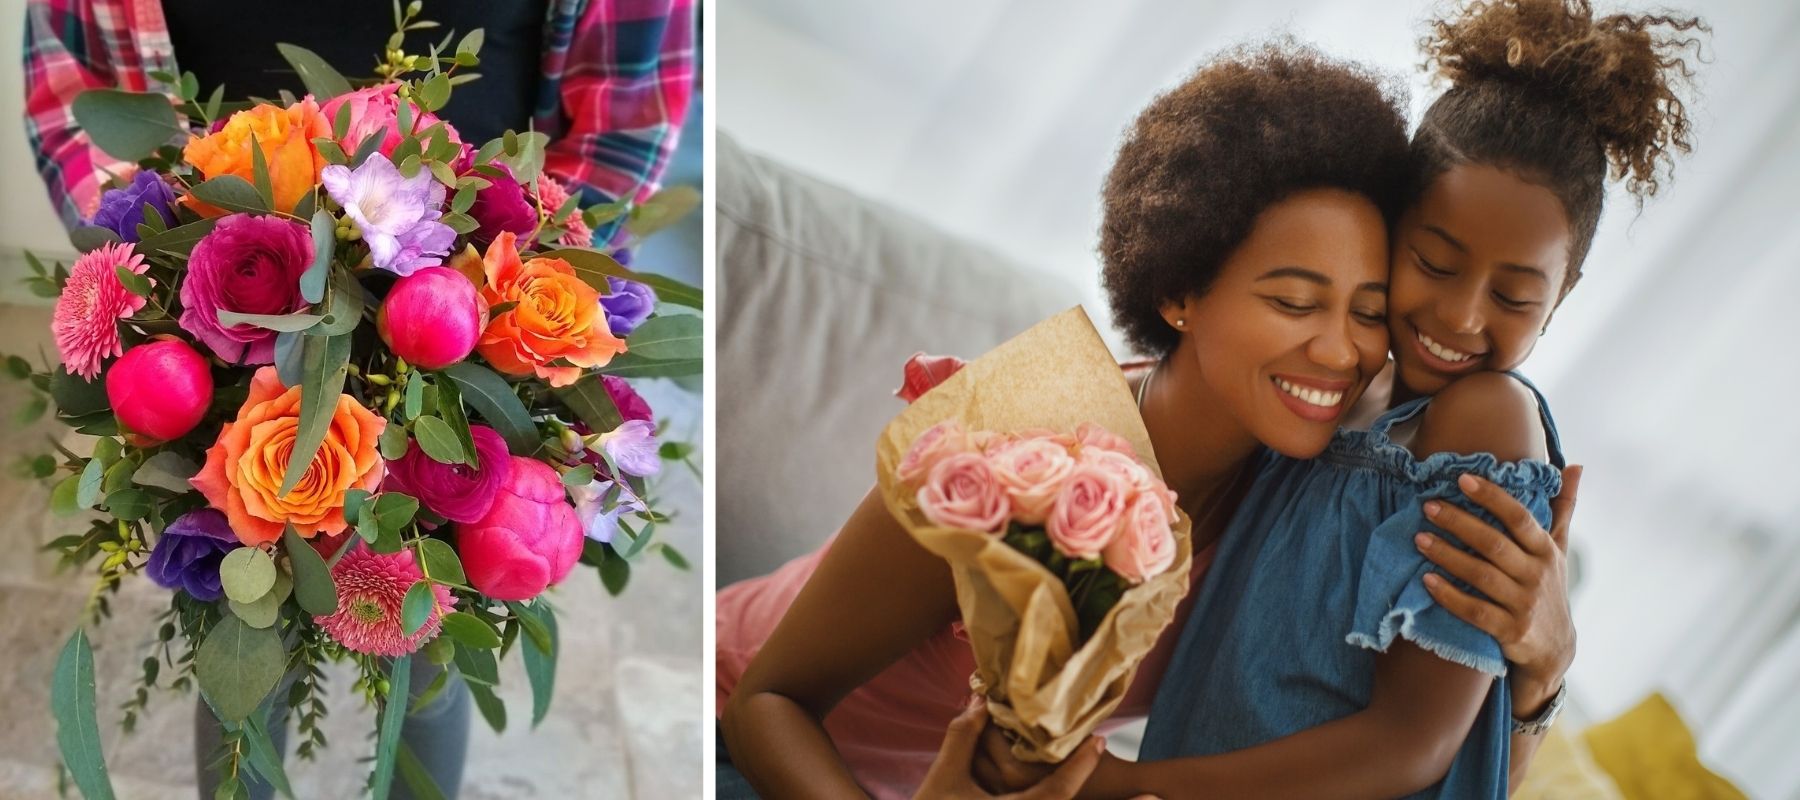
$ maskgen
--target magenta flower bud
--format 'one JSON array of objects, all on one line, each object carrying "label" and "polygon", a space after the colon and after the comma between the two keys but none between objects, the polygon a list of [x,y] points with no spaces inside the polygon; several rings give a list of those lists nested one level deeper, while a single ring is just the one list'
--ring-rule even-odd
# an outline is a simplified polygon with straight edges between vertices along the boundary
[{"label": "magenta flower bud", "polygon": [[109,402],[119,420],[129,431],[160,442],[177,439],[194,429],[205,415],[212,401],[214,385],[207,359],[180,339],[167,338],[152,341],[131,348],[115,363],[105,379],[105,387]]},{"label": "magenta flower bud", "polygon": [[529,600],[568,575],[583,550],[583,529],[574,509],[567,500],[558,473],[544,462],[524,457],[512,457],[508,483],[500,488],[488,513],[476,522],[457,526],[456,547],[471,586],[495,600]]},{"label": "magenta flower bud", "polygon": [[423,369],[436,370],[460,362],[472,352],[483,329],[483,314],[475,285],[454,269],[439,266],[424,268],[398,280],[383,302],[377,318],[379,335],[400,358]]}]

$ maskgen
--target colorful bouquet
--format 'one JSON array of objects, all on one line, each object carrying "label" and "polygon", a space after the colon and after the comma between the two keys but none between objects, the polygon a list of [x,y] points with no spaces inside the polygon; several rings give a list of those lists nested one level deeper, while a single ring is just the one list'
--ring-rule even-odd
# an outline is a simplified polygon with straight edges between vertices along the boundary
[{"label": "colorful bouquet", "polygon": [[[1191,523],[1159,476],[1142,420],[1117,364],[1082,312],[1077,308],[1043,322],[920,392],[909,374],[911,405],[886,427],[878,444],[878,479],[886,508],[917,542],[949,563],[956,585],[963,626],[977,661],[971,687],[986,696],[993,720],[1014,735],[1014,756],[1030,761],[1060,762],[1111,714],[1188,589]],[[941,362],[918,366],[948,373]]]},{"label": "colorful bouquet", "polygon": [[[681,569],[684,557],[653,538],[660,514],[646,484],[666,460],[687,461],[690,446],[658,440],[654,416],[625,378],[699,374],[702,293],[674,280],[634,272],[588,244],[596,227],[623,219],[629,244],[693,206],[692,189],[582,209],[579,195],[543,172],[545,134],[512,132],[476,148],[435,115],[479,60],[480,29],[414,56],[399,50],[404,32],[427,27],[414,3],[402,14],[376,79],[354,85],[304,48],[281,46],[310,93],[228,107],[218,90],[202,103],[193,76],[163,76],[181,96],[90,90],[75,102],[75,115],[97,147],[130,164],[72,239],[82,254],[69,268],[34,265],[33,289],[57,299],[52,326],[62,365],[38,371],[16,356],[7,369],[37,386],[62,421],[96,440],[86,456],[65,447],[29,462],[40,477],[58,476],[51,503],[60,514],[101,511],[86,529],[48,543],[67,565],[100,564],[85,623],[109,613],[108,598],[134,573],[174,590],[140,688],[124,710],[128,730],[162,673],[176,689],[195,685],[226,728],[221,797],[243,796],[246,772],[289,792],[264,719],[286,675],[303,758],[322,745],[321,662],[350,660],[361,671],[355,687],[380,709],[371,787],[377,799],[389,791],[415,656],[457,669],[496,730],[506,717],[496,694],[497,656],[521,649],[534,694],[534,724],[547,712],[557,648],[555,614],[541,594],[586,563],[616,595],[640,554],[659,553]],[[88,798],[112,796],[98,740],[91,645],[78,627],[58,661],[52,696],[66,768]],[[442,690],[447,668],[423,696]]]}]

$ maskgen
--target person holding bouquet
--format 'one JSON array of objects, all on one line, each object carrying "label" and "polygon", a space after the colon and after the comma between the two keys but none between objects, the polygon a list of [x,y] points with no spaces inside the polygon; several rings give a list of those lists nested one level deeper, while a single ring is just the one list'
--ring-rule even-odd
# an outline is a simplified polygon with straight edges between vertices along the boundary
[{"label": "person holding bouquet", "polygon": [[[1084,392],[1098,395],[1128,385],[1153,462],[1192,526],[1188,582],[1201,586],[1222,532],[1246,489],[1248,467],[1261,451],[1308,459],[1324,451],[1343,416],[1386,362],[1387,236],[1410,172],[1403,112],[1369,72],[1289,41],[1233,51],[1207,64],[1145,112],[1130,135],[1105,189],[1103,270],[1116,317],[1151,335],[1134,337],[1156,360],[1119,368]],[[871,492],[831,542],[768,576],[725,588],[717,598],[721,797],[908,797],[918,790],[950,722],[965,706],[976,659],[957,631],[959,586],[948,563],[920,545],[877,492]],[[1535,607],[1565,610],[1560,614],[1532,614],[1489,605],[1471,621],[1531,658],[1518,664],[1511,680],[1556,686],[1573,648],[1564,584],[1548,580],[1534,584]],[[1198,591],[1189,589],[1101,728],[1146,715]],[[1498,538],[1544,539],[1545,533],[1517,500],[1490,500],[1501,519],[1518,520],[1519,530],[1483,527]],[[1006,760],[1007,740],[993,735],[973,768],[990,790],[1014,774],[1035,781],[1041,770],[996,775],[983,765]],[[1529,569],[1560,575],[1559,551],[1531,555]],[[908,385],[922,403],[940,388],[934,376]],[[1045,372],[1060,363],[1061,352],[1036,359]],[[965,380],[957,391],[982,392],[979,382]]]}]

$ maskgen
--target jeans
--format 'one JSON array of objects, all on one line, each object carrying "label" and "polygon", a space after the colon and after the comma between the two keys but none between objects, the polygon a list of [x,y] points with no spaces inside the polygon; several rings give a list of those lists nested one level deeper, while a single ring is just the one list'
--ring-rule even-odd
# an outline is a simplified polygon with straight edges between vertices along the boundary
[{"label": "jeans", "polygon": [[[428,705],[405,717],[400,740],[411,750],[446,798],[456,798],[460,789],[470,730],[470,697],[459,676],[453,674],[444,688]],[[195,745],[198,798],[211,800],[219,782],[218,772],[210,767],[221,745],[224,730],[202,698],[197,700],[195,715]],[[287,691],[295,676],[290,673],[277,687],[267,726],[274,749],[285,757],[289,708],[286,703]],[[431,663],[420,654],[411,663],[409,693],[413,699],[422,694],[445,668]],[[251,800],[271,800],[275,794],[272,786],[249,776],[245,782]],[[389,796],[399,800],[414,800],[404,781],[396,779]]]}]

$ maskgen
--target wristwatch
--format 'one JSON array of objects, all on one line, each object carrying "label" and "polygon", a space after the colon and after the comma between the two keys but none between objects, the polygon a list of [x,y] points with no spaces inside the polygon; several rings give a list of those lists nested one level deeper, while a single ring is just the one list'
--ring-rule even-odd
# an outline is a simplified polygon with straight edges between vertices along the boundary
[{"label": "wristwatch", "polygon": [[1523,721],[1513,717],[1511,724],[1512,734],[1534,736],[1546,732],[1560,714],[1565,704],[1568,687],[1565,679],[1548,705],[1535,719]]}]

